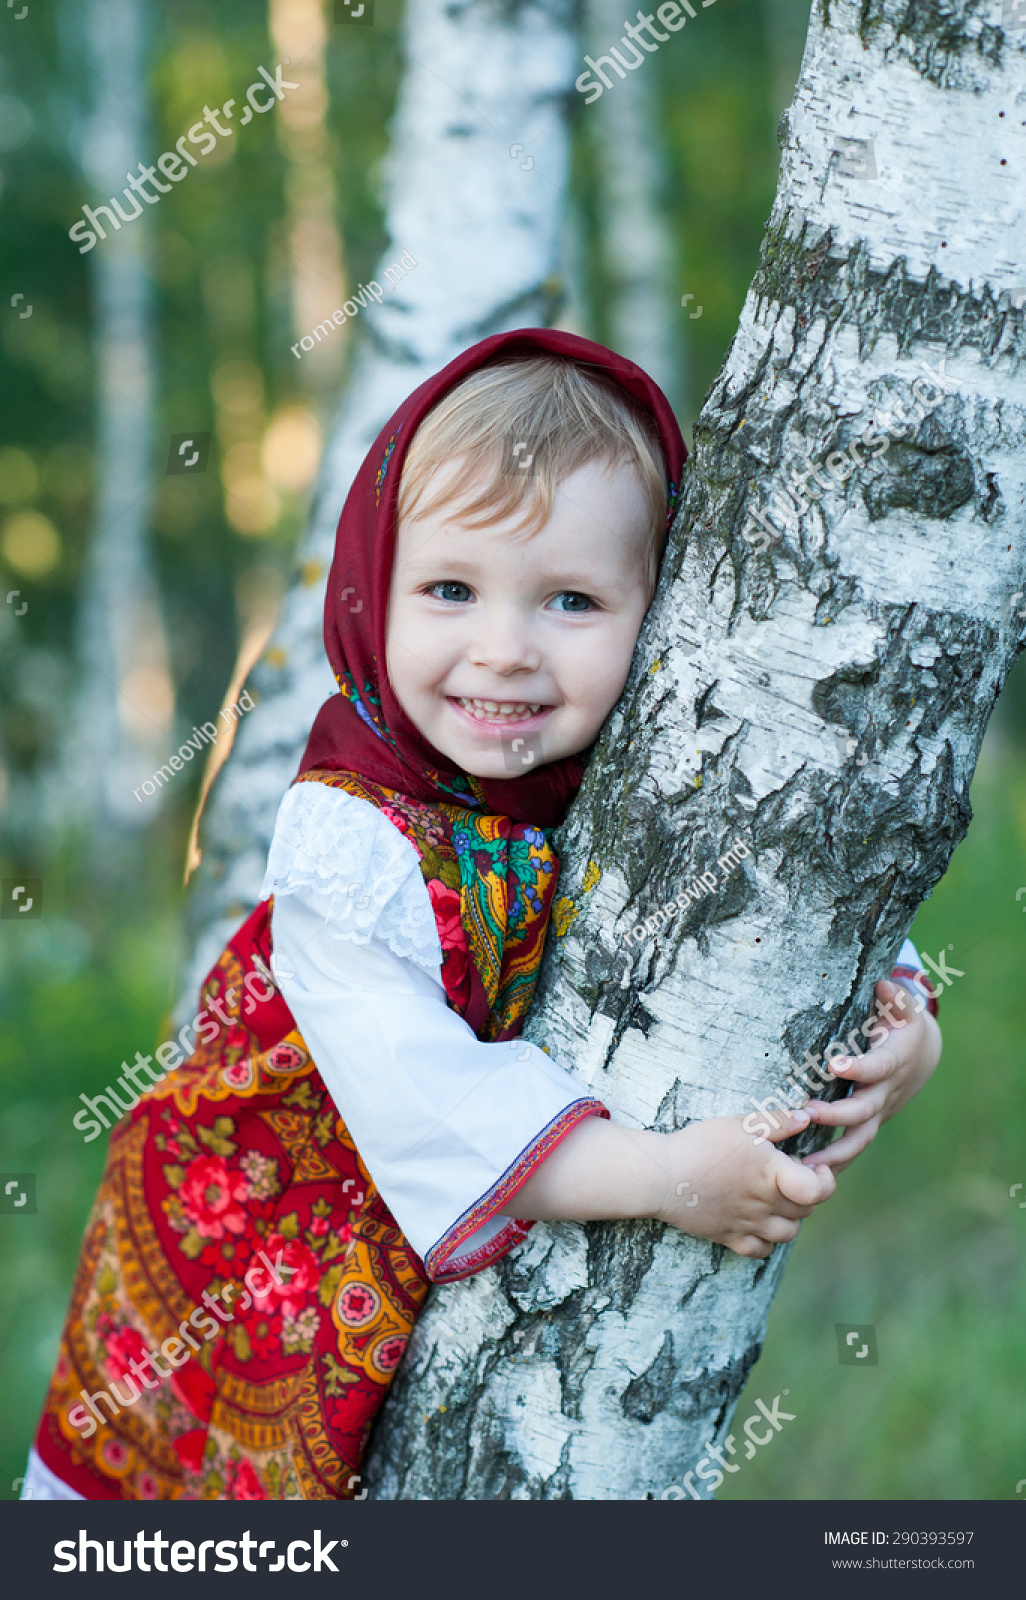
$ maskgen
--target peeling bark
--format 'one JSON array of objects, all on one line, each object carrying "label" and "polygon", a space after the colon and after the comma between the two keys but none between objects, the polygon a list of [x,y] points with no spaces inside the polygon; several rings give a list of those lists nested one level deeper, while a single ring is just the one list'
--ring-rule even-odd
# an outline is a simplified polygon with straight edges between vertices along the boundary
[{"label": "peeling bark", "polygon": [[[940,878],[970,819],[969,786],[991,709],[1024,639],[1015,604],[1026,584],[1026,311],[1008,291],[1026,286],[1026,34],[981,21],[978,4],[847,2],[815,10],[795,102],[782,125],[784,147],[778,195],[736,337],[702,411],[675,530],[627,687],[601,738],[562,837],[562,904],[528,1031],[629,1125],[673,1129],[692,1119],[741,1112],[782,1086],[789,1062],[844,1035],[867,1014],[874,978],[889,968],[919,904]],[[522,1250],[495,1269],[432,1294],[376,1431],[367,1476],[376,1498],[659,1498],[714,1441],[722,1446],[735,1403],[759,1351],[787,1249],[759,1263],[649,1223],[625,1225],[536,1224]],[[895,441],[759,548],[750,514],[771,505],[791,472],[856,442],[872,415],[912,401],[912,384],[943,359],[953,387]],[[741,838],[752,851],[718,889],[650,933],[627,937]]]}]

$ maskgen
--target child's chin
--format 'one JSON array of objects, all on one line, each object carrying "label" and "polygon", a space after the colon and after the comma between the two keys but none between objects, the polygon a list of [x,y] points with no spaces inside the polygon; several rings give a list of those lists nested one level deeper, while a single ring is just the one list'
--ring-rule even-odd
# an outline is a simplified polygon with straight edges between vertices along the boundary
[{"label": "child's chin", "polygon": [[471,776],[491,781],[516,779],[524,774],[518,767],[511,770],[501,755],[492,758],[484,757],[479,754],[468,755],[458,763],[462,770]]}]

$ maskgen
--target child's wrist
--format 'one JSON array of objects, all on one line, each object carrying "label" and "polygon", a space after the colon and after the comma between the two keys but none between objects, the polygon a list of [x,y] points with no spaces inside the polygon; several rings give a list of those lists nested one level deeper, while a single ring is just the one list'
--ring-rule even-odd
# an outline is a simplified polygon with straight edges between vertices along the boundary
[{"label": "child's wrist", "polygon": [[625,1181],[621,1192],[623,1205],[620,1215],[623,1220],[652,1219],[666,1221],[673,1193],[674,1166],[669,1145],[672,1136],[644,1129],[631,1129],[620,1126],[617,1131],[623,1136],[625,1160],[623,1171]]}]

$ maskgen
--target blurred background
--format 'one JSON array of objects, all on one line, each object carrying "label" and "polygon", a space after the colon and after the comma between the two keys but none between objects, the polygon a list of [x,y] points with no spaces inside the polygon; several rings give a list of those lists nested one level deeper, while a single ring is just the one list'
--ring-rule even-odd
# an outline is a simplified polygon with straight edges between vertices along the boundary
[{"label": "blurred background", "polygon": [[[277,648],[268,638],[289,585],[304,581],[302,542],[325,443],[373,320],[356,316],[300,360],[290,347],[371,277],[390,242],[386,200],[391,121],[411,59],[398,0],[376,0],[366,24],[330,0],[219,0],[216,10],[201,0],[17,0],[0,15],[0,861],[5,888],[0,933],[0,1173],[35,1175],[37,1211],[0,1211],[0,1496],[14,1498],[56,1347],[83,1226],[103,1161],[104,1139],[85,1144],[70,1122],[81,1101],[114,1080],[122,1058],[152,1049],[182,981],[186,864],[195,865],[195,810],[234,733],[219,711]],[[919,947],[963,971],[942,998],[945,1057],[932,1085],[842,1179],[837,1198],[804,1225],[738,1416],[784,1392],[794,1420],[722,1487],[721,1498],[1013,1498],[1026,1476],[1026,1402],[1023,1383],[1026,1059],[1026,669],[1019,663],[991,724],[974,786],[972,830],[912,930]],[[776,187],[776,122],[794,92],[808,19],[808,0],[718,0],[592,107],[571,91],[560,269],[548,286],[554,320],[636,358],[668,388],[687,435],[733,335]],[[83,256],[67,231],[204,116],[257,78],[291,55],[303,87],[215,144],[178,186]],[[135,790],[205,721],[218,724],[217,744],[142,803]],[[577,15],[577,55],[609,49],[624,25],[612,0],[595,0]],[[872,1325],[879,1361],[862,1369],[838,1363],[836,1324]],[[197,440],[205,466],[168,473],[181,442]],[[32,909],[21,913],[8,892],[23,883]]]}]

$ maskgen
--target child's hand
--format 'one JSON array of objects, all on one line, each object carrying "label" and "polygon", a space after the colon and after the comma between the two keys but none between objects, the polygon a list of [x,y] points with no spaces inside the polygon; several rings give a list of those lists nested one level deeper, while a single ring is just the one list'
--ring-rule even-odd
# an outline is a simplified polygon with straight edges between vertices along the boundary
[{"label": "child's hand", "polygon": [[779,1151],[771,1141],[792,1137],[810,1124],[805,1109],[777,1115],[778,1129],[757,1143],[744,1129],[742,1116],[722,1117],[692,1124],[667,1137],[674,1181],[660,1218],[687,1233],[721,1243],[744,1257],[766,1258],[776,1244],[794,1239],[801,1219],[836,1190],[834,1175],[824,1163],[816,1171]]},{"label": "child's hand", "polygon": [[850,1130],[829,1146],[804,1158],[805,1166],[842,1172],[872,1142],[883,1123],[898,1112],[929,1080],[941,1056],[941,1033],[935,1019],[924,1008],[917,1011],[917,1000],[903,987],[886,979],[876,983],[875,995],[885,1009],[877,1021],[875,1045],[860,1056],[844,1056],[833,1059],[830,1070],[840,1078],[860,1084],[848,1098],[832,1102],[809,1100],[804,1107],[816,1124]]}]

